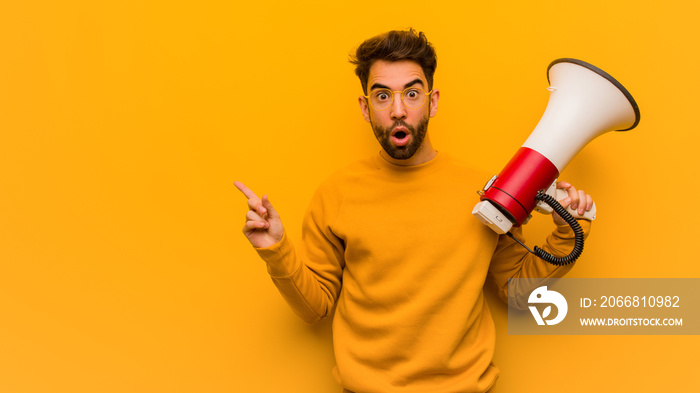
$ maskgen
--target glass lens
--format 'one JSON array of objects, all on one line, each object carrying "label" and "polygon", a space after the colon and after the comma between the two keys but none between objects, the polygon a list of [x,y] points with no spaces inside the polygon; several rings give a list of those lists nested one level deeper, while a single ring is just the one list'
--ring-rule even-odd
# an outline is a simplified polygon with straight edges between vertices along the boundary
[{"label": "glass lens", "polygon": [[384,110],[389,108],[393,100],[393,94],[390,90],[386,89],[379,89],[371,92],[370,101],[373,107],[377,110]]},{"label": "glass lens", "polygon": [[404,90],[402,94],[403,101],[406,106],[411,109],[419,109],[424,103],[426,95],[423,89],[417,88],[409,88]]}]

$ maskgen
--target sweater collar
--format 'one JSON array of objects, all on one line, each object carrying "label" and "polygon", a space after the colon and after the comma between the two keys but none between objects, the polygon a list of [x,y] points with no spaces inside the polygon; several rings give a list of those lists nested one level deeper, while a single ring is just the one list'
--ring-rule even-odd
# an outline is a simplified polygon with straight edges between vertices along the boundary
[{"label": "sweater collar", "polygon": [[417,165],[397,165],[389,162],[382,157],[380,153],[378,153],[372,156],[372,161],[374,166],[381,170],[392,172],[397,174],[404,173],[426,173],[433,172],[440,169],[444,164],[447,159],[446,153],[442,152],[438,152],[434,158],[427,162]]}]

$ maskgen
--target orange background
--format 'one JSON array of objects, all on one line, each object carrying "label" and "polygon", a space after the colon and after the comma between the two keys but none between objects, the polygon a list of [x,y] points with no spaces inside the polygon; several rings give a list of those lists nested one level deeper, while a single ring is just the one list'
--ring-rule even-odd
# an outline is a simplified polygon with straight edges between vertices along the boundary
[{"label": "orange background", "polygon": [[[696,121],[700,76],[698,6],[692,1],[464,2],[387,1],[371,3],[200,1],[196,2],[80,1],[27,1],[4,3],[0,11],[0,392],[336,392],[329,324],[307,327],[290,311],[266,275],[266,269],[240,232],[247,205],[232,183],[239,179],[257,192],[270,194],[293,240],[299,241],[301,218],[315,186],[338,167],[379,150],[369,127],[361,118],[356,100],[361,88],[346,57],[364,39],[388,29],[413,27],[426,32],[439,54],[436,85],[442,92],[439,112],[430,127],[434,145],[485,171],[497,173],[534,128],[548,101],[545,67],[556,57],[574,57],[589,61],[616,76],[632,93],[641,107],[642,124],[631,132],[606,134],[586,146],[561,176],[594,195],[600,211],[584,253],[570,277],[700,277],[695,247],[699,233],[694,218],[700,187],[696,179],[700,138]],[[498,330],[496,362],[503,369],[496,392],[687,391],[697,386],[696,370],[700,341],[698,336],[507,336],[506,306],[490,295]],[[539,242],[549,228],[549,218],[536,218],[529,226],[528,238]]]}]

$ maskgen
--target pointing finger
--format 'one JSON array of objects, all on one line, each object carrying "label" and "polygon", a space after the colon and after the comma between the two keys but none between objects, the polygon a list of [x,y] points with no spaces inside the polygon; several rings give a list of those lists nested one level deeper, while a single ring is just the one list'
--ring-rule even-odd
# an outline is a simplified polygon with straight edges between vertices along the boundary
[{"label": "pointing finger", "polygon": [[262,215],[267,212],[266,208],[263,206],[261,201],[255,193],[242,183],[238,181],[235,181],[234,184],[248,199],[248,205],[250,209],[255,211]]},{"label": "pointing finger", "polygon": [[246,186],[242,183],[239,181],[234,181],[234,183],[235,187],[239,189],[248,199],[258,199],[257,195]]}]

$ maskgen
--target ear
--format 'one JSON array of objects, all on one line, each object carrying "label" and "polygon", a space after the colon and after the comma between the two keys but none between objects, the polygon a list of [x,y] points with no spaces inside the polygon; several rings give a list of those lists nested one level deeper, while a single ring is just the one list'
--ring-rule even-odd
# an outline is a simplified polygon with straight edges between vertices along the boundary
[{"label": "ear", "polygon": [[437,112],[438,107],[438,103],[440,95],[440,91],[436,89],[434,89],[431,94],[430,97],[430,104],[429,115],[431,118],[435,116]]},{"label": "ear", "polygon": [[363,117],[367,122],[371,122],[370,117],[368,104],[366,98],[363,96],[358,97],[360,107]]}]

